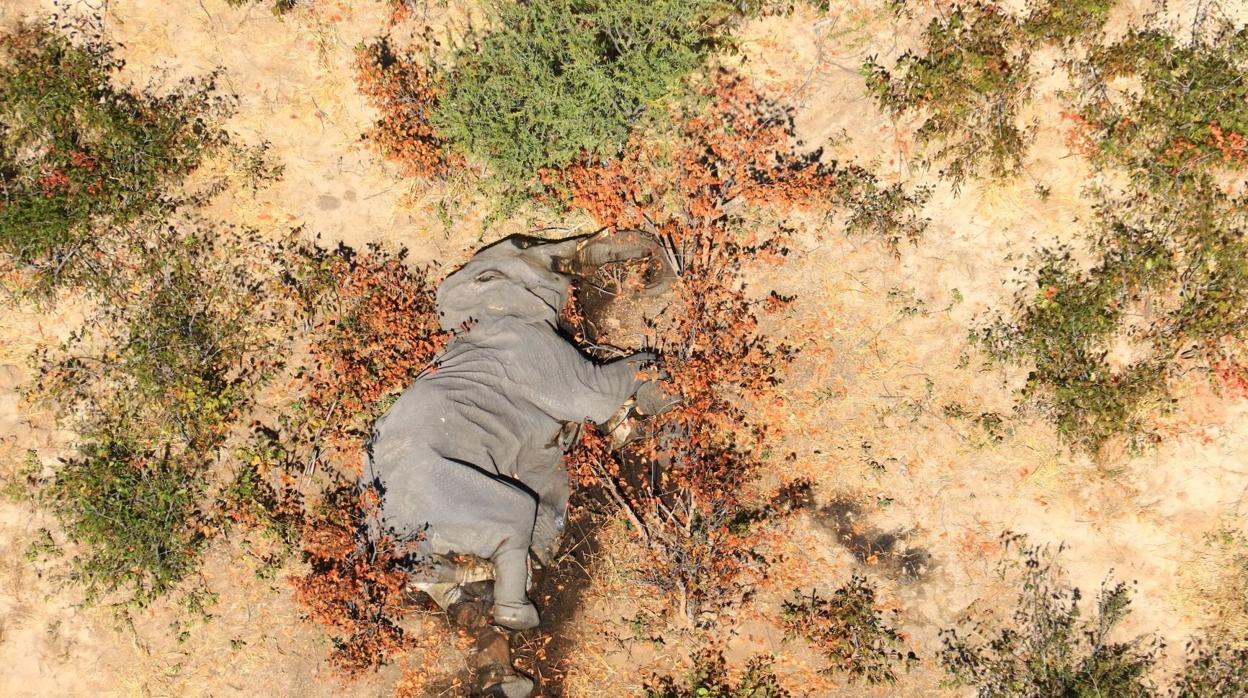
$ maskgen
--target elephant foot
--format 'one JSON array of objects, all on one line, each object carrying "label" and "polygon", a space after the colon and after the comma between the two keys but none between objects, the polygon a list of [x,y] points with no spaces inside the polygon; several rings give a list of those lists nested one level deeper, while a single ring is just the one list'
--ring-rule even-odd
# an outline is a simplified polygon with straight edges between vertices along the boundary
[{"label": "elephant foot", "polygon": [[522,604],[504,604],[496,603],[493,608],[494,623],[512,630],[527,630],[538,626],[540,622],[539,614],[531,602],[526,602]]},{"label": "elephant foot", "polygon": [[507,550],[496,555],[493,561],[497,572],[495,579],[493,592],[494,600],[494,623],[503,627],[514,630],[526,630],[537,626],[540,620],[536,609],[528,599],[526,593],[528,573],[528,553],[527,548]]}]

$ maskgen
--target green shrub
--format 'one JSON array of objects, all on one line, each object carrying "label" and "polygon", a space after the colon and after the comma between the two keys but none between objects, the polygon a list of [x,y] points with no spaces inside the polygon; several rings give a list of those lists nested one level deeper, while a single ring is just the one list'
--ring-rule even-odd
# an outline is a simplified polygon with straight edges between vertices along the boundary
[{"label": "green shrub", "polygon": [[1104,25],[1110,11],[1116,4],[1118,0],[1037,0],[1029,5],[1028,12],[1023,24],[1023,29],[1028,35],[1041,40],[1056,42],[1067,41],[1096,35]]},{"label": "green shrub", "polygon": [[1158,248],[1145,237],[1133,237],[1134,230],[1123,227],[1119,240],[1130,245],[1087,272],[1081,272],[1068,249],[1042,250],[1030,261],[1036,272],[1016,294],[1016,312],[980,329],[974,339],[996,360],[1034,363],[1021,397],[1040,407],[1067,440],[1092,451],[1117,434],[1125,433],[1138,440],[1146,437],[1140,409],[1151,399],[1164,395],[1165,366],[1153,356],[1118,371],[1111,367],[1107,357],[1123,316],[1143,291],[1162,282],[1161,271],[1151,262]]},{"label": "green shrub", "polygon": [[58,30],[26,25],[0,39],[0,250],[44,269],[53,280],[81,268],[92,255],[85,249],[113,228],[123,226],[153,212],[167,212],[175,203],[169,192],[200,164],[206,154],[225,144],[226,138],[218,124],[231,111],[228,102],[214,92],[213,77],[187,80],[163,96],[118,88],[113,82],[122,65],[109,44],[93,41],[74,43]]},{"label": "green shrub", "polygon": [[[1086,235],[1092,264],[1075,264],[1069,249],[1043,250],[1032,258],[1012,314],[1000,316],[974,334],[994,359],[1034,366],[1021,393],[1026,402],[1043,409],[1070,443],[1092,451],[1120,434],[1136,449],[1155,439],[1147,422],[1153,408],[1166,406],[1172,382],[1194,370],[1208,374],[1240,370],[1236,353],[1248,330],[1248,199],[1223,190],[1223,175],[1243,173],[1248,162],[1243,133],[1248,132],[1248,89],[1241,78],[1248,65],[1248,31],[1223,25],[1183,43],[1159,29],[1136,29],[1114,45],[1092,47],[1085,58],[1069,62],[1077,81],[1076,110],[1065,115],[1074,121],[1072,140],[1099,166],[1123,170],[1130,182],[1121,192],[1099,192],[1098,212]],[[1124,80],[1139,87],[1121,88]]]},{"label": "green shrub", "polygon": [[279,270],[273,245],[260,240],[255,232],[232,229],[186,216],[131,240],[127,245],[109,246],[112,261],[96,268],[109,281],[98,288],[97,313],[59,349],[44,356],[36,394],[60,407],[81,432],[126,430],[142,443],[175,442],[198,453],[215,449],[251,401],[255,390],[281,365],[281,357],[273,349],[287,309],[272,297],[278,292]]},{"label": "green shrub", "polygon": [[214,525],[240,530],[251,555],[259,562],[255,575],[262,579],[272,578],[297,545],[304,514],[303,503],[292,483],[285,479],[279,484],[274,482],[274,475],[290,477],[298,465],[276,432],[258,426],[251,441],[234,453],[236,464],[233,475],[219,492],[211,509]]},{"label": "green shrub", "polygon": [[877,607],[874,587],[866,578],[856,575],[851,580],[834,591],[830,598],[820,597],[814,590],[808,595],[798,594],[794,600],[785,602],[782,608],[783,626],[791,635],[805,637],[830,662],[827,673],[843,672],[848,674],[851,680],[861,679],[870,684],[895,683],[897,678],[893,665],[900,663],[907,667],[917,661],[917,656],[904,650],[901,636],[885,622],[883,614]]},{"label": "green shrub", "polygon": [[[1143,187],[1170,198],[1199,183],[1204,175],[1228,170],[1242,172],[1248,164],[1245,137],[1248,133],[1248,87],[1242,78],[1248,67],[1248,28],[1220,27],[1207,36],[1198,35],[1186,44],[1164,31],[1152,28],[1134,30],[1115,44],[1094,49],[1086,60],[1072,64],[1079,81],[1077,119],[1093,160],[1098,164],[1123,166]],[[1118,89],[1115,81],[1138,82],[1138,89]]]},{"label": "green shrub", "polygon": [[1018,173],[1031,133],[1018,123],[1018,111],[1031,94],[1034,79],[1029,66],[1031,46],[1024,36],[1021,23],[991,3],[956,5],[948,15],[932,19],[925,32],[923,53],[905,52],[890,71],[871,57],[862,66],[869,93],[885,111],[897,117],[921,109],[926,117],[915,134],[919,143],[936,146],[931,158],[943,162],[943,173],[957,185],[968,177],[984,173],[993,177],[1008,177]]},{"label": "green shrub", "polygon": [[[231,484],[212,463],[254,399],[257,389],[281,367],[280,347],[294,331],[288,307],[275,300],[280,273],[274,245],[260,240],[251,233],[186,219],[130,239],[128,245],[111,245],[113,264],[98,270],[109,282],[96,287],[97,312],[61,348],[44,353],[32,397],[59,407],[66,426],[88,437],[78,448],[81,455],[58,468],[43,494],[82,553],[73,560],[73,577],[85,585],[91,598],[126,589],[137,603],[145,603],[169,590],[195,566],[200,546],[214,530],[233,522],[268,523],[274,516],[258,521],[253,509],[274,499],[256,482],[246,479],[245,467]],[[218,508],[247,516],[218,517]]]},{"label": "green shrub", "polygon": [[890,71],[871,57],[862,65],[868,92],[882,109],[896,117],[921,111],[925,118],[916,133],[918,143],[935,147],[929,158],[943,164],[942,173],[957,187],[968,177],[1004,178],[1018,175],[1035,127],[1018,123],[1019,111],[1031,97],[1035,79],[1030,64],[1031,54],[1041,43],[1068,43],[1097,37],[1116,0],[1035,0],[1021,20],[991,1],[955,4],[950,11],[933,18],[925,29],[922,52],[906,51]]},{"label": "green shrub", "polygon": [[653,684],[647,684],[645,688],[647,698],[787,698],[791,694],[783,688],[768,668],[770,663],[766,658],[756,657],[750,660],[742,677],[735,683],[728,676],[726,663],[721,652],[713,650],[704,650],[694,655],[694,667],[681,681],[669,676],[658,678]]},{"label": "green shrub", "polygon": [[916,244],[925,231],[930,220],[921,215],[921,210],[930,199],[931,191],[929,187],[920,186],[908,193],[900,183],[883,186],[875,175],[863,168],[855,165],[847,165],[834,169],[837,187],[831,199],[848,211],[845,227],[846,234],[866,236],[884,243],[895,255],[899,254],[902,241]]},{"label": "green shrub", "polygon": [[974,687],[982,698],[1053,696],[1100,698],[1104,696],[1153,696],[1154,688],[1146,675],[1156,660],[1157,646],[1142,637],[1120,642],[1112,639],[1116,627],[1129,612],[1129,592],[1125,584],[1104,584],[1091,614],[1085,617],[1080,607],[1081,593],[1062,581],[1061,572],[1047,548],[1026,545],[1018,536],[1006,538],[1007,545],[1020,544],[1019,593],[1011,622],[983,619],[963,622],[959,627],[943,631],[942,664],[959,685]]},{"label": "green shrub", "polygon": [[197,501],[204,489],[203,463],[185,455],[179,456],[169,447],[143,448],[123,437],[104,435],[79,447],[82,456],[66,461],[42,495],[57,517],[69,539],[80,547],[74,559],[73,579],[85,586],[89,601],[123,588],[131,591],[135,602],[145,603],[168,591],[194,568],[199,550],[205,540],[197,514]]},{"label": "green shrub", "polygon": [[716,0],[658,0],[642,3],[625,0],[554,0],[547,2],[491,1],[494,31],[457,50],[452,67],[442,78],[443,92],[432,115],[440,135],[461,150],[487,161],[497,179],[512,190],[533,190],[540,170],[562,167],[583,156],[594,158],[618,154],[639,115],[678,89],[686,76],[700,67],[708,54],[725,41],[724,29],[736,12],[732,4]]},{"label": "green shrub", "polygon": [[[1099,259],[1085,271],[1066,249],[1044,250],[1033,256],[1012,313],[999,316],[976,331],[974,337],[992,358],[1033,366],[1021,394],[1025,401],[1041,408],[1071,444],[1093,451],[1115,436],[1125,435],[1131,447],[1139,448],[1154,440],[1146,418],[1155,408],[1167,406],[1170,384],[1194,369],[1212,374],[1248,331],[1248,216],[1243,198],[1231,198],[1206,178],[1188,183],[1184,195],[1169,196],[1138,189],[1128,195],[1102,201],[1089,232],[1091,247]],[[1133,347],[1129,355],[1111,363],[1111,351],[1122,346]]]}]

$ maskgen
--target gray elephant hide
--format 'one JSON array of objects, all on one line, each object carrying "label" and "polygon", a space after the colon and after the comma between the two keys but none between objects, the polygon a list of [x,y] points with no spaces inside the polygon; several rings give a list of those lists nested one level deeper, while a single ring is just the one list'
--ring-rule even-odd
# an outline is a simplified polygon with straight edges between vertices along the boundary
[{"label": "gray elephant hide", "polygon": [[459,331],[434,367],[420,375],[375,425],[365,478],[382,489],[381,524],[402,539],[420,538],[419,549],[434,555],[467,554],[490,560],[495,568],[495,621],[516,628],[536,625],[536,614],[526,596],[527,553],[531,549],[543,562],[554,550],[570,491],[557,436],[565,422],[606,422],[639,388],[638,369],[651,357],[645,353],[600,366],[583,355],[557,331],[558,313],[566,302],[570,275],[558,271],[577,250],[577,239],[545,244],[511,237],[481,251],[437,288],[437,303],[444,329]]}]

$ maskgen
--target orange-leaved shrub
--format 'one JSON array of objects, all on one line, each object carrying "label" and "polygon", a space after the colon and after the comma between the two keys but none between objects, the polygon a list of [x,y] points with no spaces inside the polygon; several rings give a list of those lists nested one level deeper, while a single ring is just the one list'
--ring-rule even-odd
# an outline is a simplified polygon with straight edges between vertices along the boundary
[{"label": "orange-leaved shrub", "polygon": [[769,207],[782,215],[798,209],[822,210],[831,206],[840,192],[840,171],[820,164],[816,154],[797,152],[788,113],[736,76],[720,75],[708,92],[712,104],[706,113],[687,120],[673,149],[635,137],[621,158],[603,163],[587,163],[545,176],[553,191],[562,191],[569,206],[584,209],[606,226],[647,229],[661,239],[679,273],[668,305],[650,329],[664,360],[666,390],[681,399],[675,408],[648,421],[639,437],[614,454],[605,436],[589,428],[567,459],[572,476],[584,484],[602,487],[629,518],[650,555],[649,580],[661,589],[673,593],[690,619],[741,598],[766,573],[767,527],[757,525],[779,509],[757,483],[768,441],[769,426],[755,415],[770,402],[794,352],[789,346],[766,337],[759,318],[784,308],[790,300],[777,294],[753,295],[744,282],[747,265],[783,259],[784,226],[778,223],[768,235],[742,233],[729,205],[737,199]]},{"label": "orange-leaved shrub", "polygon": [[437,133],[430,119],[431,110],[436,103],[440,90],[429,68],[412,52],[398,53],[385,36],[362,46],[358,51],[355,65],[357,88],[380,113],[380,117],[366,133],[365,138],[386,158],[397,163],[403,176],[426,178],[443,177],[462,163],[462,158],[449,149]]},{"label": "orange-leaved shrub", "polygon": [[310,361],[303,373],[303,394],[308,426],[318,434],[316,459],[323,455],[340,467],[338,472],[355,472],[366,431],[385,409],[388,401],[402,391],[430,362],[449,336],[439,328],[433,286],[426,270],[405,264],[406,251],[391,253],[374,244],[361,253],[342,245],[333,250],[306,246],[297,279],[292,275],[289,289],[300,299],[314,324],[309,352]]},{"label": "orange-leaved shrub", "polygon": [[306,574],[291,579],[296,601],[303,605],[311,618],[329,629],[334,647],[330,656],[330,664],[348,678],[400,657],[415,645],[397,622],[412,609],[404,592],[407,579],[406,556],[401,546],[384,535],[374,539],[366,535],[367,517],[374,515],[378,505],[377,492],[348,485],[329,493],[303,523],[302,540],[304,556],[310,567]]},{"label": "orange-leaved shrub", "polygon": [[335,641],[330,663],[348,677],[390,662],[419,646],[419,640],[406,635],[398,623],[414,609],[405,599],[404,587],[412,560],[400,545],[366,526],[380,504],[377,491],[358,486],[366,431],[394,397],[429,365],[447,337],[438,325],[433,286],[425,270],[406,265],[404,252],[391,253],[373,245],[360,253],[342,245],[332,250],[304,244],[295,247],[286,287],[305,312],[311,327],[305,363],[295,384],[299,398],[284,420],[285,447],[294,454],[284,458],[287,468],[301,468],[306,478],[322,462],[329,485],[324,500],[305,517],[301,529],[302,554],[309,571],[293,580],[296,598],[311,619],[325,626]]},{"label": "orange-leaved shrub", "polygon": [[784,215],[799,210],[827,213],[844,212],[846,233],[873,235],[896,251],[902,241],[916,242],[928,222],[918,214],[930,193],[924,188],[908,194],[898,183],[884,187],[872,173],[856,165],[821,160],[822,150],[805,150],[796,136],[791,109],[759,92],[749,80],[726,71],[718,73],[703,91],[709,103],[701,113],[685,116],[672,153],[667,145],[635,132],[618,158],[576,163],[563,170],[542,172],[542,180],[569,207],[583,210],[604,224],[652,231],[665,240],[678,255],[701,251],[697,247],[710,241],[692,232],[730,224],[729,207],[739,202],[772,209]]}]

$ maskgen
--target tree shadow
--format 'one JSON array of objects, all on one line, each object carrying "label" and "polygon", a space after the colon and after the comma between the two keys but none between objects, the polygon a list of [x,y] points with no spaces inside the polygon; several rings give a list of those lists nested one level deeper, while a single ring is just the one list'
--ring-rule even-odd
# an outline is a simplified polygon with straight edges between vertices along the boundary
[{"label": "tree shadow", "polygon": [[912,535],[913,531],[886,531],[869,524],[860,504],[844,497],[839,497],[815,511],[814,519],[820,526],[831,532],[842,545],[859,561],[895,578],[911,581],[920,581],[927,575],[933,565],[930,553],[922,548],[909,545],[907,539]]}]

